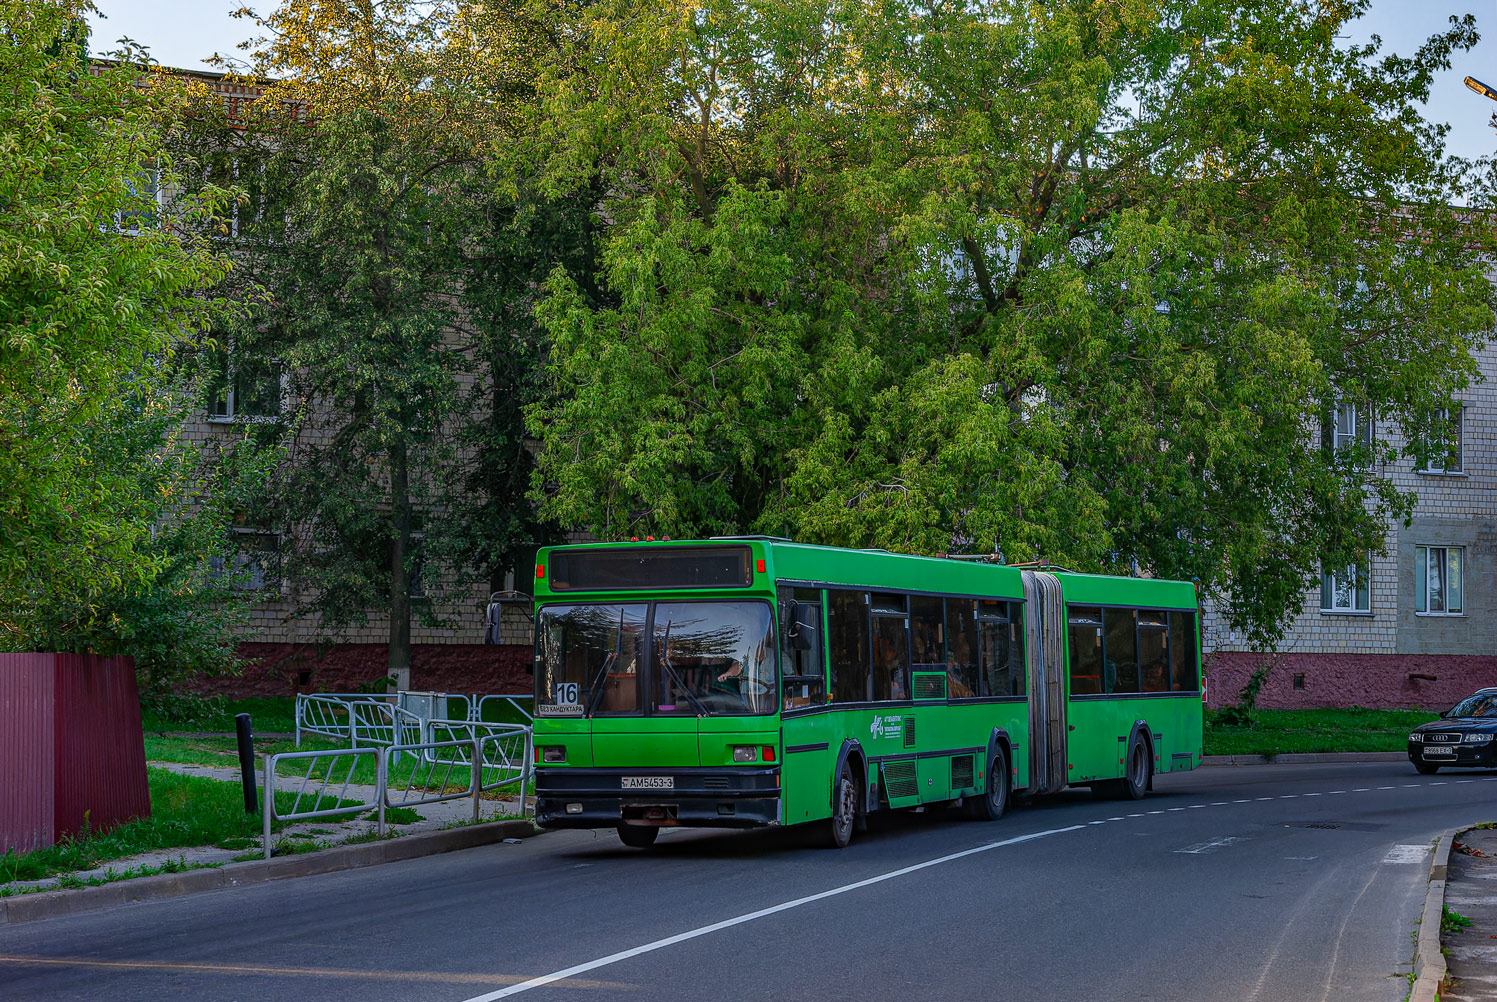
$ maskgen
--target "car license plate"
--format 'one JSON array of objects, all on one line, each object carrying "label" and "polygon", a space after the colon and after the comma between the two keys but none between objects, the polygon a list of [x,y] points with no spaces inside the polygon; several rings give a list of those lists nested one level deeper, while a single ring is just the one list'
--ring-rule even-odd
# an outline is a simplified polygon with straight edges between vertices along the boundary
[{"label": "car license plate", "polygon": [[1423,748],[1423,753],[1425,758],[1440,757],[1453,757],[1456,753],[1456,747],[1449,747],[1433,746]]},{"label": "car license plate", "polygon": [[646,776],[644,777],[622,777],[622,789],[631,790],[674,790],[674,778],[669,776]]}]

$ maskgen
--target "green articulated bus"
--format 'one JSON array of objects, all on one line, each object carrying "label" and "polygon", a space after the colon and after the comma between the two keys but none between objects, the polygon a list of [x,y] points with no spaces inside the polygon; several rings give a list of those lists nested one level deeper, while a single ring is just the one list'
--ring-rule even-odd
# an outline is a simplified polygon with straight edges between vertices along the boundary
[{"label": "green articulated bus", "polygon": [[1011,798],[1081,785],[1124,798],[1142,798],[1156,773],[1191,769],[1200,764],[1203,719],[1196,589],[1185,582],[1077,574],[1058,570],[815,546],[762,536],[565,546],[540,550],[535,579],[535,720],[537,823],[548,828],[616,828],[625,845],[648,847],[663,826],[746,828],[819,822],[832,845],[844,846],[872,811],[956,805],[978,820],[999,818]]}]

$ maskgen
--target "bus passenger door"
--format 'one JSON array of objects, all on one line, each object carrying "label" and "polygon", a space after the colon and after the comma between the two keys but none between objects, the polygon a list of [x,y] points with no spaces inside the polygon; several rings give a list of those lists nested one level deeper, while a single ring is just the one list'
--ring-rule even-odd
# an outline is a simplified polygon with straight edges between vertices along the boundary
[{"label": "bus passenger door", "polygon": [[783,752],[781,772],[782,822],[792,824],[830,817],[831,771],[840,746],[832,747],[832,718],[828,711],[825,647],[826,643],[821,590],[783,586],[778,591],[780,634],[781,698]]}]

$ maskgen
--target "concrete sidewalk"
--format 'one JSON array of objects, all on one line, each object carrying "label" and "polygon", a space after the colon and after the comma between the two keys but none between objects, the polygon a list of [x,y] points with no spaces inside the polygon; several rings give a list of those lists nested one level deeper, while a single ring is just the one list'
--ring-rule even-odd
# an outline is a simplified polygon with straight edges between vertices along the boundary
[{"label": "concrete sidewalk", "polygon": [[[227,848],[214,845],[161,849],[111,860],[92,868],[40,880],[0,883],[10,893],[32,893],[64,885],[76,888],[78,881],[86,883],[122,879],[143,879],[138,873],[179,872],[264,857],[259,838]],[[372,811],[317,819],[285,825],[276,837],[277,844],[288,843],[287,850],[303,855],[349,844],[371,842],[376,836],[376,822]],[[434,833],[473,823],[473,809],[470,797],[411,807],[418,820],[398,824],[386,823],[386,838]],[[240,784],[240,769],[151,760],[149,766],[185,775]],[[522,813],[517,797],[481,798],[480,821],[518,819]],[[342,799],[374,802],[377,793],[374,786],[349,784]],[[299,777],[276,776],[277,791],[296,791],[302,783]],[[327,792],[336,797],[343,789],[334,783]],[[257,782],[263,783],[263,762],[256,773]]]},{"label": "concrete sidewalk", "polygon": [[1454,922],[1445,924],[1440,940],[1448,967],[1445,985],[1439,997],[1447,1002],[1473,1002],[1497,998],[1497,830],[1477,828],[1457,833],[1450,853],[1444,892],[1444,909],[1470,920],[1470,924],[1457,929]]}]

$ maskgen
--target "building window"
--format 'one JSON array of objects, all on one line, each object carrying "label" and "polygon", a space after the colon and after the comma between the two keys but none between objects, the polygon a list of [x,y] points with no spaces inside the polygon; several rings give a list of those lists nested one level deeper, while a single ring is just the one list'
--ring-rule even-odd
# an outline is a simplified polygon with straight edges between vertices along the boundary
[{"label": "building window", "polygon": [[1429,546],[1416,546],[1415,587],[1416,613],[1427,615],[1460,615],[1462,611],[1462,574],[1463,552],[1461,547]]},{"label": "building window", "polygon": [[1321,613],[1370,613],[1370,561],[1364,561],[1337,568],[1322,568]]},{"label": "building window", "polygon": [[254,529],[234,528],[230,530],[231,547],[229,555],[210,557],[209,570],[219,580],[240,591],[278,594],[280,589],[280,571],[279,538],[277,534]]},{"label": "building window", "polygon": [[1460,473],[1463,469],[1462,450],[1463,406],[1440,410],[1436,414],[1433,428],[1423,444],[1428,458],[1418,472],[1438,474]]},{"label": "building window", "polygon": [[1336,404],[1327,430],[1328,434],[1326,444],[1332,451],[1337,453],[1359,446],[1370,447],[1372,442],[1372,422],[1370,410],[1365,406],[1343,401]]},{"label": "building window", "polygon": [[114,226],[116,232],[126,235],[137,235],[144,229],[154,228],[163,202],[159,170],[155,168],[145,168],[127,182],[128,198],[128,207],[114,213]]},{"label": "building window", "polygon": [[282,399],[286,385],[286,375],[275,362],[265,363],[248,360],[225,360],[210,387],[208,406],[209,421],[227,423],[250,421],[273,421],[281,415]]}]

